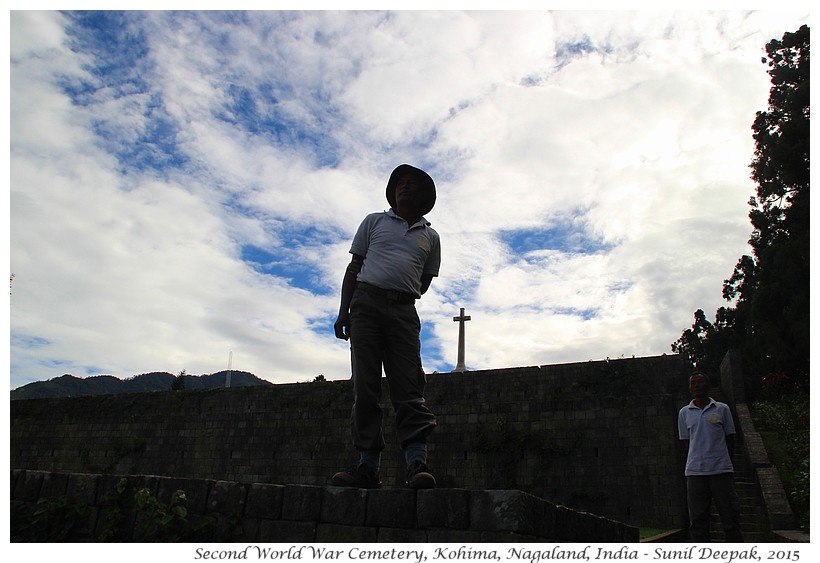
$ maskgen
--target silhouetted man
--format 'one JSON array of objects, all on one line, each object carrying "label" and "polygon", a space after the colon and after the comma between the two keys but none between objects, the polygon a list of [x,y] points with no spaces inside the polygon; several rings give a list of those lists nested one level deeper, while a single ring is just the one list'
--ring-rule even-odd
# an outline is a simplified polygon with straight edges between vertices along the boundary
[{"label": "silhouetted man", "polygon": [[396,430],[407,464],[406,484],[412,488],[433,488],[437,483],[428,468],[426,441],[436,424],[435,415],[428,409],[423,395],[426,379],[420,356],[420,323],[414,301],[427,291],[434,276],[438,276],[441,256],[439,236],[424,216],[433,208],[436,198],[435,184],[427,172],[403,163],[392,172],[386,187],[386,196],[391,208],[385,212],[369,214],[359,226],[350,250],[352,258],[343,278],[339,313],[334,328],[336,337],[351,341],[351,361],[355,396],[351,416],[351,430],[353,445],[359,453],[359,463],[352,470],[335,473],[330,482],[335,485],[378,489],[381,485],[379,474],[381,452],[385,445],[382,429],[382,410],[380,406],[382,366],[388,382],[391,400],[396,413]]}]

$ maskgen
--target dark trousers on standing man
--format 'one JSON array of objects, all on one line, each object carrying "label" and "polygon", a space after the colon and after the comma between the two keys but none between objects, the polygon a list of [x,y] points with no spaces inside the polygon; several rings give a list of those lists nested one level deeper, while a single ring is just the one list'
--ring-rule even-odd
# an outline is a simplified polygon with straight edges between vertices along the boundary
[{"label": "dark trousers on standing man", "polygon": [[357,288],[350,305],[350,332],[352,367],[355,397],[351,418],[351,429],[354,448],[361,450],[381,451],[385,445],[382,427],[381,390],[382,366],[388,383],[391,402],[395,410],[397,436],[402,448],[411,443],[424,443],[436,425],[435,415],[430,411],[423,396],[426,379],[420,356],[420,322],[412,297],[401,299],[391,298],[388,293],[380,293]]},{"label": "dark trousers on standing man", "polygon": [[743,541],[740,528],[740,513],[738,497],[735,490],[733,473],[721,473],[723,474],[700,476],[687,476],[687,499],[690,522],[690,539],[695,542],[710,542],[710,534],[711,504],[713,500],[719,515],[727,542],[739,543]]}]

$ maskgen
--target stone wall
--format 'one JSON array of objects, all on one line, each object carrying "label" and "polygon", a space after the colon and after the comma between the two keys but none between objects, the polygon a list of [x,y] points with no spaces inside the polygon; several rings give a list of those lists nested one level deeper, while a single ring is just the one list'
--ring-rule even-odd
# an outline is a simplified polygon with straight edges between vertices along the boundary
[{"label": "stone wall", "polygon": [[[624,359],[547,366],[428,375],[427,399],[439,422],[429,443],[430,465],[442,488],[470,490],[516,489],[557,504],[629,524],[667,528],[684,526],[686,512],[682,468],[684,459],[676,437],[676,413],[688,400],[686,363],[677,355]],[[10,464],[12,469],[101,474],[148,475],[232,482],[324,486],[330,474],[356,461],[349,442],[349,415],[352,398],[351,381],[327,381],[262,387],[17,401],[11,401]],[[385,383],[385,431],[388,445],[383,455],[382,476],[386,488],[400,487],[404,477],[403,459],[395,440],[393,413]]]},{"label": "stone wall", "polygon": [[[12,541],[21,541],[32,531],[43,533],[48,504],[37,504],[42,498],[51,503],[60,525],[49,531],[60,533],[59,541],[146,541],[304,543],[430,543],[611,542],[623,543],[639,541],[639,529],[593,515],[579,513],[519,491],[436,489],[416,491],[404,488],[369,490],[325,486],[264,484],[163,477],[74,474],[13,470],[11,477],[12,517]],[[154,507],[160,506],[165,516],[177,490],[185,491],[185,516],[174,521],[157,520]],[[139,490],[147,492],[152,502],[135,501]],[[72,520],[65,517],[67,506],[74,512]],[[35,509],[40,515],[32,519]]]}]

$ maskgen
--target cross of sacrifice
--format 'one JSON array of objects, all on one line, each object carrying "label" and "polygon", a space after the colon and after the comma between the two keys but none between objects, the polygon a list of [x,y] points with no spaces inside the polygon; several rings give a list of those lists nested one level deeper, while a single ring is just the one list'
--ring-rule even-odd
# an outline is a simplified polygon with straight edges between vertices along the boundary
[{"label": "cross of sacrifice", "polygon": [[465,309],[460,307],[460,315],[452,318],[454,322],[459,322],[458,356],[458,360],[454,372],[462,372],[466,371],[465,360],[465,322],[471,320],[471,316],[464,316]]}]

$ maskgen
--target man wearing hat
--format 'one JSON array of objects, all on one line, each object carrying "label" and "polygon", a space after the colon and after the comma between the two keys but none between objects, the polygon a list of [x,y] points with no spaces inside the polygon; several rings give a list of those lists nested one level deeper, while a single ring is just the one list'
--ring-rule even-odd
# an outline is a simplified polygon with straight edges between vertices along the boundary
[{"label": "man wearing hat", "polygon": [[427,291],[434,276],[438,276],[441,256],[439,236],[424,217],[435,205],[436,191],[433,180],[425,171],[403,163],[392,172],[386,188],[386,197],[391,207],[388,211],[369,214],[360,225],[351,245],[352,258],[342,281],[340,310],[334,326],[336,338],[350,339],[354,395],[351,422],[352,443],[359,454],[359,463],[353,469],[336,473],[331,480],[332,485],[379,489],[381,483],[379,475],[380,455],[385,445],[382,429],[382,410],[380,406],[382,366],[388,382],[391,400],[396,414],[396,430],[407,464],[406,485],[415,489],[435,487],[436,483],[427,466],[426,440],[436,426],[435,415],[428,409],[423,395],[426,378],[420,355],[420,323],[414,301]]}]

